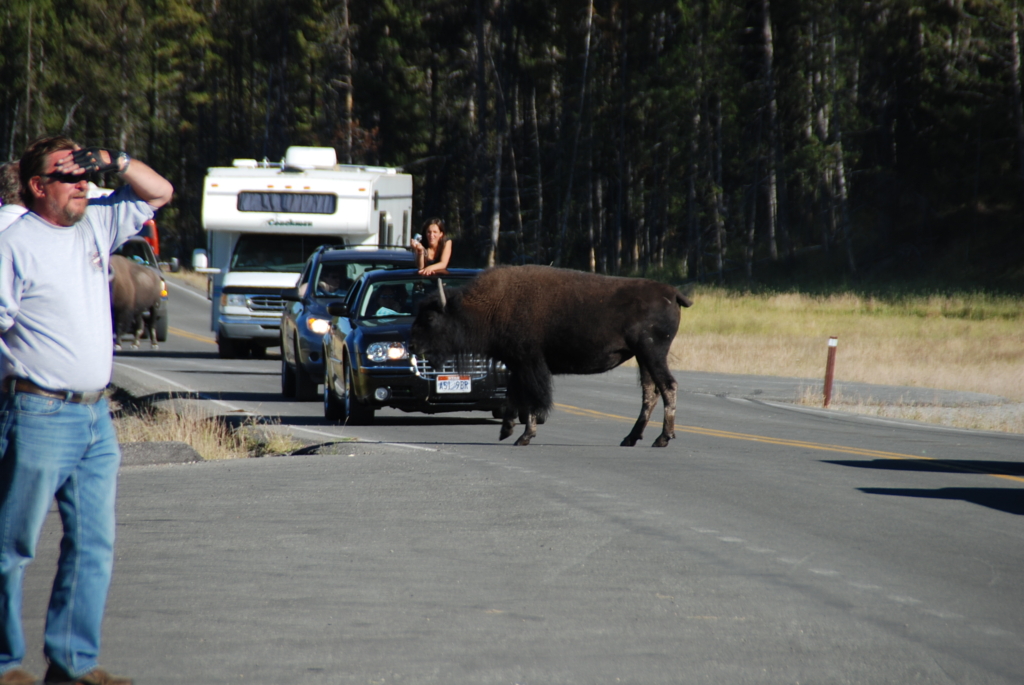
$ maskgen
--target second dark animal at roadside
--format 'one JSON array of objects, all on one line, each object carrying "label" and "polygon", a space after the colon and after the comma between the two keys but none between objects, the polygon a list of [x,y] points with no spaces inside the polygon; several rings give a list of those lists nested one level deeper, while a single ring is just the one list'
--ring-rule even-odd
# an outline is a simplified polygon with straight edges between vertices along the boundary
[{"label": "second dark animal at roadside", "polygon": [[[112,255],[110,259],[111,277],[111,301],[113,332],[115,350],[120,349],[120,339],[126,335],[132,335],[132,348],[138,348],[140,336],[147,329],[152,348],[157,350],[158,346],[155,324],[157,317],[157,310],[161,304],[162,285],[160,277],[152,268],[144,266],[120,255]],[[148,312],[148,321],[143,315]]]},{"label": "second dark animal at roadside", "polygon": [[516,266],[488,269],[463,288],[446,292],[441,288],[421,303],[411,333],[412,351],[433,358],[452,358],[467,352],[485,354],[503,362],[509,369],[508,401],[500,435],[501,440],[510,436],[517,417],[526,427],[515,445],[527,445],[536,434],[536,425],[544,422],[552,407],[552,374],[593,374],[608,371],[635,356],[639,369],[642,398],[640,415],[621,445],[634,446],[641,437],[660,394],[664,407],[664,426],[653,446],[663,448],[674,435],[674,424],[677,384],[668,367],[668,351],[680,325],[680,306],[689,307],[693,303],[674,287],[646,279],[613,277],[543,266]]}]

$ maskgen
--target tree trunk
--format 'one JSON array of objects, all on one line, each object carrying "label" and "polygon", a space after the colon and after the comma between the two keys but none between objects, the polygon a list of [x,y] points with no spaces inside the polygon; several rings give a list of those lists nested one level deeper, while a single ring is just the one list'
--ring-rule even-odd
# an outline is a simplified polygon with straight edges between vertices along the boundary
[{"label": "tree trunk", "polygon": [[345,85],[344,102],[343,159],[345,164],[351,164],[353,160],[353,115],[354,101],[352,71],[353,67],[353,61],[351,45],[351,30],[349,10],[349,0],[342,0],[342,7],[343,48],[342,52],[343,58],[343,78]]},{"label": "tree trunk", "polygon": [[494,179],[491,207],[490,228],[490,243],[486,262],[488,267],[494,267],[497,261],[496,255],[500,236],[500,217],[502,168],[503,146],[503,135],[501,131],[497,132],[495,160]]},{"label": "tree trunk", "polygon": [[614,275],[619,275],[622,269],[623,229],[627,208],[626,195],[627,189],[625,182],[627,171],[625,131],[627,88],[627,58],[628,18],[624,13],[621,17],[620,66],[620,83],[618,147],[617,154],[617,183],[615,239],[615,253],[612,266]]},{"label": "tree trunk", "polygon": [[712,132],[714,144],[708,147],[712,152],[713,163],[710,168],[713,175],[711,186],[712,190],[712,222],[713,226],[717,281],[721,283],[724,277],[724,265],[726,248],[724,218],[724,207],[722,181],[723,177],[722,146],[723,148],[722,111],[720,95],[714,96],[714,106],[712,110],[713,126]]},{"label": "tree trunk", "polygon": [[764,70],[769,148],[767,155],[767,223],[769,255],[773,261],[778,259],[778,252],[776,238],[777,232],[784,232],[779,223],[778,201],[777,163],[782,157],[778,139],[777,126],[777,105],[774,80],[774,51],[769,0],[762,0],[762,33],[764,44]]},{"label": "tree trunk", "polygon": [[589,71],[591,36],[594,11],[593,0],[589,1],[587,13],[583,71],[581,80],[579,108],[571,156],[569,162],[569,173],[561,213],[561,223],[554,262],[555,266],[561,266],[567,234],[567,228],[570,205],[572,198],[573,182],[581,130],[583,126],[583,122],[587,92],[587,84]]},{"label": "tree trunk", "polygon": [[[591,273],[596,273],[596,248],[595,225],[595,180],[593,170],[593,150],[590,148],[587,155],[587,179],[586,183],[587,191],[587,197],[585,210],[586,214],[587,239],[588,251],[588,266]],[[587,133],[592,136],[592,130]]]},{"label": "tree trunk", "polygon": [[690,166],[687,181],[687,277],[700,279],[702,274],[700,266],[701,249],[701,233],[698,216],[696,184],[699,171],[698,159],[699,147],[699,135],[701,124],[701,117],[699,108],[695,111],[692,121],[693,128],[690,139]]},{"label": "tree trunk", "polygon": [[29,7],[27,26],[26,63],[25,104],[25,137],[26,143],[33,137],[32,116],[32,94],[33,58],[32,47],[33,37],[32,33],[33,25],[33,13],[34,5],[30,2]]},{"label": "tree trunk", "polygon": [[837,132],[837,141],[835,147],[835,157],[837,194],[839,219],[848,268],[851,274],[856,274],[856,265],[852,242],[852,227],[849,212],[846,182],[845,165],[841,135]]},{"label": "tree trunk", "polygon": [[536,213],[533,236],[533,243],[536,251],[535,256],[539,262],[542,257],[540,250],[541,237],[543,228],[544,212],[543,160],[539,129],[539,123],[536,105],[536,89],[532,88],[530,96],[530,114],[532,121],[532,140],[534,147],[534,155],[536,178]]},{"label": "tree trunk", "polygon": [[1012,9],[1011,30],[1011,87],[1013,99],[1013,107],[1017,141],[1018,175],[1024,181],[1024,102],[1022,102],[1021,83],[1021,55],[1019,29],[1020,16],[1016,1]]}]

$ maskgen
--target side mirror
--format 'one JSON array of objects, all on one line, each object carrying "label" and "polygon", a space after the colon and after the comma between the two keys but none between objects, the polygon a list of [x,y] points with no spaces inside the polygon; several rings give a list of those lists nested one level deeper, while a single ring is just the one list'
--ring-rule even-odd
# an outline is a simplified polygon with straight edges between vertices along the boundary
[{"label": "side mirror", "polygon": [[192,262],[194,271],[198,273],[219,274],[221,269],[214,267],[209,267],[209,259],[206,250],[202,249],[196,249],[193,253]]},{"label": "side mirror", "polygon": [[333,317],[347,317],[349,314],[348,305],[342,302],[332,302],[327,305],[327,312]]},{"label": "side mirror", "polygon": [[299,293],[299,290],[296,286],[291,288],[285,288],[280,291],[280,296],[283,300],[290,301],[301,301],[301,297]]}]

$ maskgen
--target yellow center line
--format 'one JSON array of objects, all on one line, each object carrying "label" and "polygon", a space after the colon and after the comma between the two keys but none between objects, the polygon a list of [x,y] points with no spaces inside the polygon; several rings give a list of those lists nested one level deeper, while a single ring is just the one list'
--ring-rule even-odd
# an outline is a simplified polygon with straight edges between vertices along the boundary
[{"label": "yellow center line", "polygon": [[[942,463],[945,467],[955,470],[992,476],[998,478],[1024,483],[1024,477],[1002,474],[996,474],[983,470],[951,465],[944,461],[929,457],[861,448],[784,439],[691,426],[677,426],[677,431],[725,439],[738,440],[823,451],[844,453],[883,459],[900,460],[935,461]],[[634,418],[600,412],[570,405],[556,404],[559,409],[578,416],[608,419],[634,423]],[[651,426],[662,424],[652,421]]]},{"label": "yellow center line", "polygon": [[169,332],[177,336],[212,344],[216,344],[216,342],[213,338],[197,335],[184,330],[173,327],[169,327]]}]

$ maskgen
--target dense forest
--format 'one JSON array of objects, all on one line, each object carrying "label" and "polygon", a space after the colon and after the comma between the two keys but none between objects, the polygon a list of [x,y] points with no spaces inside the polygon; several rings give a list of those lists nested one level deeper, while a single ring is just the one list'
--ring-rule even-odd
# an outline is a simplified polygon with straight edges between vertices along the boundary
[{"label": "dense forest", "polygon": [[160,217],[165,241],[184,258],[205,240],[199,225],[200,186],[206,167],[228,165],[234,157],[281,159],[287,145],[333,145],[343,163],[396,165],[415,175],[417,220],[437,215],[449,222],[462,264],[548,263],[608,273],[658,273],[677,280],[750,282],[816,270],[850,282],[895,275],[927,274],[1018,289],[1024,281],[1024,109],[1021,92],[1021,11],[1016,0],[739,0],[470,0],[25,0],[5,0],[0,9],[0,159],[15,158],[36,135],[64,131],[83,144],[124,148],[173,180],[177,199]]}]

